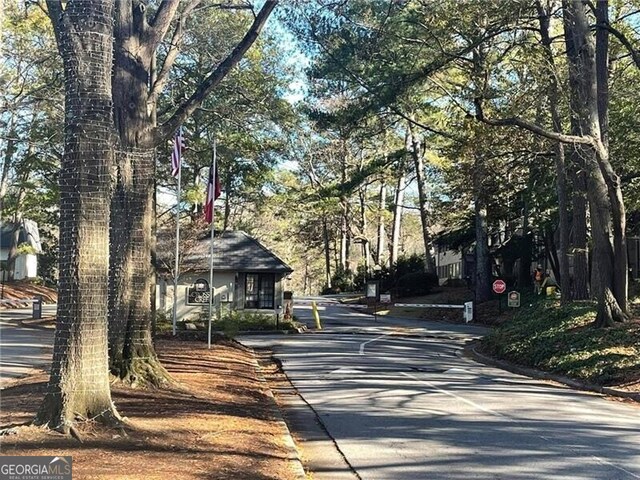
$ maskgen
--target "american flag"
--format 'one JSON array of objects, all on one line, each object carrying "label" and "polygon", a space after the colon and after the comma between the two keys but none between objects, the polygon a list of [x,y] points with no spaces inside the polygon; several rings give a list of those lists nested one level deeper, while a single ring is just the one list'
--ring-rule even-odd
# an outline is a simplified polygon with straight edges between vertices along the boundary
[{"label": "american flag", "polygon": [[171,157],[172,171],[172,176],[178,177],[180,171],[182,159],[182,153],[185,148],[185,141],[183,136],[182,127],[180,127],[176,132],[174,139]]},{"label": "american flag", "polygon": [[213,209],[214,201],[221,195],[221,186],[216,164],[212,163],[209,170],[209,176],[208,180],[206,201],[204,209],[205,219],[207,223],[211,223],[213,219]]}]

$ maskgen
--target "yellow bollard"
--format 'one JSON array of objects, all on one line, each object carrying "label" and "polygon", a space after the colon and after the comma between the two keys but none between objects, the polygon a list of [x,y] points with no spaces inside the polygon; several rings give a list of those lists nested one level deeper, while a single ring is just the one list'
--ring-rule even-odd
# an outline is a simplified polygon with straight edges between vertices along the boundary
[{"label": "yellow bollard", "polygon": [[322,330],[322,327],[320,318],[317,306],[315,301],[312,301],[312,310],[316,325],[317,330]]}]

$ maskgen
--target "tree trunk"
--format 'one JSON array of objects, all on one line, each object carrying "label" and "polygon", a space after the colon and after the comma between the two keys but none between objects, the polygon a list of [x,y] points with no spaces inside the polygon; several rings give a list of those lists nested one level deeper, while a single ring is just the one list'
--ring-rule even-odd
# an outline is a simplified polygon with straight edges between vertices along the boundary
[{"label": "tree trunk", "polygon": [[20,232],[20,224],[15,221],[11,236],[11,245],[10,243],[7,259],[7,279],[10,283],[15,280],[15,267],[17,256],[18,249],[17,251]]},{"label": "tree trunk", "polygon": [[571,169],[571,175],[573,187],[572,204],[572,239],[571,248],[573,259],[573,272],[572,299],[577,300],[589,300],[589,273],[587,214],[586,174],[579,166],[578,151],[572,150],[571,156],[573,165]]},{"label": "tree trunk", "polygon": [[332,287],[331,263],[330,244],[329,232],[326,219],[324,216],[322,225],[323,229],[323,239],[325,262],[325,282],[327,289]]},{"label": "tree trunk", "polygon": [[36,423],[69,432],[78,419],[96,418],[111,423],[119,419],[110,395],[107,347],[107,321],[109,254],[109,225],[111,174],[113,163],[113,146],[111,79],[113,52],[113,1],[79,0],[67,3],[64,12],[59,2],[48,0],[49,12],[65,67],[65,147],[60,174],[60,236],[58,305],[52,367],[46,394],[36,418]]},{"label": "tree trunk", "polygon": [[386,262],[384,262],[386,246],[385,223],[384,213],[386,209],[386,183],[384,179],[382,179],[380,189],[378,209],[377,247],[375,264],[381,266]]},{"label": "tree trunk", "polygon": [[[620,228],[624,218],[616,218],[615,212],[612,219],[612,202],[613,198],[611,184],[606,181],[602,171],[610,167],[606,145],[602,144],[599,121],[596,68],[594,47],[585,10],[585,4],[579,0],[563,0],[563,13],[569,70],[569,79],[571,98],[571,109],[581,133],[593,139],[593,145],[577,145],[587,176],[587,189],[592,227],[594,269],[599,281],[598,289],[594,292],[599,304],[596,325],[608,325],[625,319],[626,297],[622,305],[613,306],[608,292],[616,292],[614,257],[615,251],[610,239]],[[625,266],[625,290],[626,288],[626,264]],[[621,232],[623,241],[625,232]],[[612,220],[618,223],[615,227]]]},{"label": "tree trunk", "polygon": [[560,262],[557,248],[555,243],[553,230],[549,228],[543,232],[543,236],[547,258],[551,267],[551,269],[555,278],[558,279],[561,277],[560,270]]},{"label": "tree trunk", "polygon": [[342,197],[340,201],[342,212],[340,236],[340,265],[344,272],[350,271],[350,227],[349,223],[350,215],[350,208],[348,200],[346,197]]},{"label": "tree trunk", "polygon": [[226,231],[229,229],[230,220],[231,212],[231,197],[232,187],[231,183],[232,177],[229,171],[227,174],[225,189],[224,209],[223,230]]},{"label": "tree trunk", "polygon": [[365,278],[368,278],[371,268],[370,262],[371,254],[370,242],[367,236],[367,232],[368,224],[366,214],[367,207],[366,202],[367,198],[367,189],[366,186],[360,189],[359,195],[360,207],[360,224],[362,247],[362,253],[365,272]]},{"label": "tree trunk", "polygon": [[[558,201],[559,225],[558,277],[562,296],[562,302],[566,303],[571,299],[569,259],[568,254],[570,233],[566,167],[564,145],[556,141],[555,148],[556,189]],[[558,76],[549,28],[551,15],[551,5],[547,4],[546,9],[539,0],[537,5],[542,43],[545,52],[547,63],[549,84],[548,89],[548,95],[554,132],[559,133],[563,132],[558,106],[560,102],[559,89],[557,80]]]},{"label": "tree trunk", "polygon": [[492,281],[491,266],[488,243],[487,209],[482,194],[482,180],[484,175],[480,160],[476,158],[473,176],[474,192],[475,234],[476,247],[475,250],[475,259],[476,263],[475,274],[475,301],[479,303],[488,301],[491,297],[491,285]]},{"label": "tree trunk", "polygon": [[7,129],[8,135],[7,144],[3,156],[2,170],[0,174],[0,212],[4,212],[4,199],[8,190],[9,182],[9,175],[13,162],[13,156],[17,150],[15,139],[16,134],[14,124],[14,116],[11,115]]},{"label": "tree trunk", "polygon": [[111,372],[127,383],[161,385],[168,381],[169,375],[157,359],[151,333],[151,314],[152,264],[151,260],[154,213],[153,208],[155,168],[155,157],[152,133],[153,123],[148,103],[148,85],[153,55],[145,55],[140,43],[144,12],[125,1],[117,3],[115,29],[115,59],[113,80],[114,118],[119,141],[119,149],[116,160],[117,174],[111,214],[111,227],[109,341]]},{"label": "tree trunk", "polygon": [[421,217],[422,234],[425,251],[425,261],[426,271],[435,273],[435,262],[431,250],[432,246],[431,241],[431,236],[429,230],[430,224],[429,219],[428,202],[426,190],[426,181],[424,173],[424,162],[420,142],[414,130],[413,124],[409,122],[409,137],[411,144],[410,150],[414,163],[418,193],[420,217]]},{"label": "tree trunk", "polygon": [[[613,293],[622,311],[626,313],[628,309],[628,264],[626,240],[626,213],[623,198],[620,179],[615,173],[608,157],[599,159],[600,166],[609,190],[612,212],[614,260],[614,276]],[[605,28],[596,28],[595,60],[596,64],[598,120],[600,127],[600,135],[602,143],[607,152],[609,151],[609,116],[608,112],[609,102],[609,30]],[[608,10],[609,6],[608,0],[597,0],[596,5],[596,24],[604,26],[609,24]]]},{"label": "tree trunk", "polygon": [[406,175],[402,166],[398,177],[395,194],[394,205],[394,209],[391,244],[390,265],[392,267],[397,264],[399,255],[402,221],[403,212],[404,194],[406,187]]}]

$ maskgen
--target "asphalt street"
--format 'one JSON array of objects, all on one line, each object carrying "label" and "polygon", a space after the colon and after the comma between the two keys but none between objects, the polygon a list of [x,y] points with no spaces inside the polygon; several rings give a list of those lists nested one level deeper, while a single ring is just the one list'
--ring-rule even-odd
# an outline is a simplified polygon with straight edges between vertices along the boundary
[{"label": "asphalt street", "polygon": [[[254,347],[267,346],[271,348],[299,393],[313,409],[333,440],[345,462],[325,457],[314,463],[314,479],[347,478],[345,470],[351,469],[350,478],[403,480],[428,479],[640,479],[640,408],[536,380],[477,363],[461,355],[465,342],[482,334],[483,328],[470,325],[452,325],[427,321],[377,318],[330,304],[322,306],[323,331],[291,336],[243,338],[243,342]],[[309,308],[304,301],[293,312],[313,327]],[[316,446],[308,444],[307,455],[312,457]]]},{"label": "asphalt street", "polygon": [[[17,309],[0,309],[0,388],[4,387],[11,380],[33,372],[35,368],[46,366],[51,363],[54,330],[21,327],[20,322],[32,318],[32,309],[30,307]],[[43,305],[43,316],[55,315],[56,305]]]}]

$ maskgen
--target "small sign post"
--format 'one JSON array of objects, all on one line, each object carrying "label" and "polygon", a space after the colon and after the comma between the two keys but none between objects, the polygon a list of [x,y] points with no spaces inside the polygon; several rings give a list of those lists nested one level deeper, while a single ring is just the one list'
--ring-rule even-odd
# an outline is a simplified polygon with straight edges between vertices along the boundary
[{"label": "small sign post", "polygon": [[377,315],[376,311],[377,309],[377,305],[380,295],[380,282],[377,280],[368,280],[366,284],[365,291],[366,300],[368,305],[371,306],[373,303],[373,309],[374,321],[377,321]]},{"label": "small sign post", "polygon": [[520,293],[516,291],[512,291],[508,293],[508,307],[511,307],[516,308],[520,307]]}]

